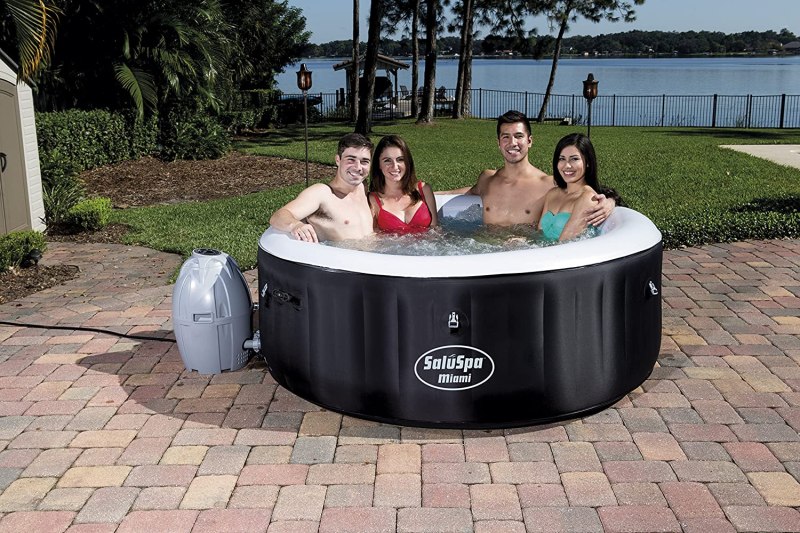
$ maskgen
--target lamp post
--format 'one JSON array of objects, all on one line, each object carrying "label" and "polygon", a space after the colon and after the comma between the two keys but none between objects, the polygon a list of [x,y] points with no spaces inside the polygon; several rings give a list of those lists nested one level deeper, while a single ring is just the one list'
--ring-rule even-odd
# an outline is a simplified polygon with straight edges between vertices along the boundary
[{"label": "lamp post", "polygon": [[309,184],[308,146],[307,107],[307,93],[312,85],[312,72],[307,69],[306,64],[301,64],[301,68],[297,73],[297,86],[303,92],[304,126],[305,152],[305,168],[306,188]]},{"label": "lamp post", "polygon": [[583,81],[583,97],[587,100],[588,112],[588,120],[587,137],[590,138],[591,124],[591,117],[592,101],[598,96],[598,81],[594,79],[593,73],[589,73],[587,79]]}]

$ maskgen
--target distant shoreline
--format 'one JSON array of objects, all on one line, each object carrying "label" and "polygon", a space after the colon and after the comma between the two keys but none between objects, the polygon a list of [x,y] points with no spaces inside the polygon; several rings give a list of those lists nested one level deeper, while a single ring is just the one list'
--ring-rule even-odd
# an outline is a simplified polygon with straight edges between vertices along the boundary
[{"label": "distant shoreline", "polygon": [[[633,96],[659,94],[681,95],[738,94],[768,95],[781,94],[794,94],[800,86],[800,56],[772,56],[732,55],[680,57],[676,56],[585,56],[573,54],[560,59],[553,94],[567,95],[582,91],[583,82],[590,72],[600,81],[600,94]],[[551,58],[536,60],[522,57],[476,56],[473,61],[471,87],[491,90],[545,93],[551,68]],[[346,86],[345,74],[331,68],[340,61],[334,58],[310,58],[305,61],[314,73],[314,92],[333,92]],[[458,59],[452,56],[437,58],[436,87],[456,88]],[[296,74],[299,65],[288,67],[277,79],[279,89],[291,94],[296,91]],[[401,63],[409,67],[398,71],[396,85],[411,88],[411,59],[400,59]],[[379,75],[394,77],[382,69]]]},{"label": "distant shoreline", "polygon": [[[665,53],[653,54],[562,54],[558,61],[566,59],[666,59],[672,58],[681,59],[734,58],[745,58],[798,57],[800,54],[781,52],[772,54],[768,53],[736,53],[714,54],[710,53],[683,55],[675,53],[669,54]],[[536,58],[530,55],[498,55],[474,55],[473,60],[491,59],[496,60],[500,59],[509,61],[518,60],[552,61],[552,56]],[[308,56],[302,60],[318,60],[347,61],[351,57],[337,56]],[[437,60],[447,59],[459,59],[457,54],[437,55]],[[393,59],[404,61],[411,61],[412,56],[393,56]],[[420,61],[424,63],[424,57],[420,56]]]}]

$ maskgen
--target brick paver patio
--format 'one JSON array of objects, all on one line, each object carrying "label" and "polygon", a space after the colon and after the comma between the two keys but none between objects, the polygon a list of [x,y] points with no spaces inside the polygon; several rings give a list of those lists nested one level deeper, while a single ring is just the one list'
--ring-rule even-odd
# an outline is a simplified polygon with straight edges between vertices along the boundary
[{"label": "brick paver patio", "polygon": [[[257,359],[241,370],[210,376],[185,371],[175,344],[76,330],[0,326],[0,532],[138,532],[223,531],[403,533],[576,531],[649,532],[800,532],[800,240],[742,242],[665,252],[663,334],[659,363],[647,382],[611,408],[590,417],[545,426],[499,431],[467,431],[408,428],[367,422],[325,411],[278,387]],[[44,261],[80,265],[79,279],[0,307],[0,319],[69,327],[82,326],[171,339],[169,278],[181,259],[135,246],[52,244]]]}]

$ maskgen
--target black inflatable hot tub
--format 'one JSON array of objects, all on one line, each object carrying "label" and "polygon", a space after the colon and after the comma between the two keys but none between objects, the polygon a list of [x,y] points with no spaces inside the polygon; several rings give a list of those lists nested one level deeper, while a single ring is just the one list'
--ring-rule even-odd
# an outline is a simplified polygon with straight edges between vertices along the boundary
[{"label": "black inflatable hot tub", "polygon": [[[330,410],[362,418],[403,425],[451,428],[498,428],[537,424],[588,414],[611,405],[642,383],[652,370],[660,349],[662,236],[649,219],[632,210],[617,207],[595,238],[543,248],[466,256],[426,257],[384,255],[300,242],[269,228],[260,239],[259,272],[261,351],[276,381],[297,395]],[[445,214],[459,211],[476,197],[437,197]]]}]

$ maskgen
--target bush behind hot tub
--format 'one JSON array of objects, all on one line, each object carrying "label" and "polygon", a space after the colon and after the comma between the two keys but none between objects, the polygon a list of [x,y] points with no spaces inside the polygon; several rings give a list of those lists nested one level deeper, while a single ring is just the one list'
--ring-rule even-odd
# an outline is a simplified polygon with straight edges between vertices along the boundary
[{"label": "bush behind hot tub", "polygon": [[725,210],[709,206],[688,217],[684,213],[671,211],[668,206],[661,212],[655,214],[652,218],[661,231],[665,248],[677,248],[685,246],[693,246],[715,242],[728,242],[755,239],[792,238],[800,238],[800,196],[788,195],[780,195],[772,198],[757,199]]}]

